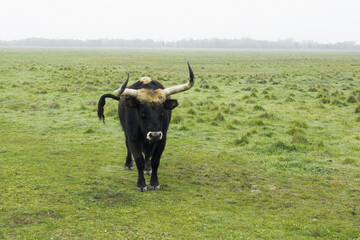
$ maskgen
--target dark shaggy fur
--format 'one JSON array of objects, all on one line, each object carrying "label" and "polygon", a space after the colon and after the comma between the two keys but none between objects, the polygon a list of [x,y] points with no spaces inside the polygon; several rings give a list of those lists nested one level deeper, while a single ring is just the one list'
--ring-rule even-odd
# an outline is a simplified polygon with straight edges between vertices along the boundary
[{"label": "dark shaggy fur", "polygon": [[137,166],[138,174],[137,189],[140,191],[146,191],[147,189],[144,177],[144,172],[150,174],[152,170],[150,185],[150,189],[160,189],[157,173],[161,156],[166,144],[167,132],[171,117],[171,110],[178,105],[177,101],[169,98],[158,98],[162,101],[154,101],[157,97],[158,92],[163,92],[156,89],[164,89],[163,85],[156,81],[152,80],[151,82],[146,83],[138,81],[130,86],[129,89],[142,89],[140,94],[150,94],[146,96],[141,95],[136,98],[127,96],[118,98],[111,94],[105,94],[100,98],[98,106],[98,114],[99,118],[105,120],[103,115],[105,100],[107,97],[119,100],[118,111],[121,124],[125,134],[127,151],[127,155],[125,165],[126,169],[133,169],[133,164],[132,155],[134,158]]}]

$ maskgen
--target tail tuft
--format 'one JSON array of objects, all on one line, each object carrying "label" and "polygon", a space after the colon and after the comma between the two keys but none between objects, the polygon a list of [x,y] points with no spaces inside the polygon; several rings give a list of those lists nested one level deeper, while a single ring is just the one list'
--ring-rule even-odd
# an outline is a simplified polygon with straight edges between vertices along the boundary
[{"label": "tail tuft", "polygon": [[120,97],[117,97],[111,94],[105,94],[101,96],[98,103],[98,109],[97,113],[100,121],[102,120],[105,124],[105,117],[103,113],[104,113],[104,106],[106,102],[105,99],[108,97],[119,101],[120,99]]}]

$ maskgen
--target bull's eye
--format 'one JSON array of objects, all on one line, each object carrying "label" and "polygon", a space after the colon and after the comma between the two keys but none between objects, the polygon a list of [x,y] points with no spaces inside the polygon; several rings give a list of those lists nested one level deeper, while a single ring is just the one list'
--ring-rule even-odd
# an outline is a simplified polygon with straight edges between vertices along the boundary
[{"label": "bull's eye", "polygon": [[141,116],[140,114],[141,118],[145,118],[146,116],[147,115],[143,112],[142,114],[141,112]]},{"label": "bull's eye", "polygon": [[161,112],[160,117],[163,118],[164,114],[164,112]]}]

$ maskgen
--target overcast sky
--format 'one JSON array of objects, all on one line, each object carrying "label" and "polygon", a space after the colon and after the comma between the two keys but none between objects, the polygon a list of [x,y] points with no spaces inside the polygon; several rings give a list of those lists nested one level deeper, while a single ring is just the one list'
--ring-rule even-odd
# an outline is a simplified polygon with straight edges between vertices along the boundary
[{"label": "overcast sky", "polygon": [[330,43],[346,41],[355,41],[360,45],[360,0],[250,0],[246,1],[234,0],[115,0],[0,0],[0,40],[11,40],[35,37],[58,39],[95,39],[102,38],[141,39],[168,40],[216,38],[225,38],[230,39],[248,37],[259,40],[275,40],[292,38],[296,41],[312,40],[324,43]]}]

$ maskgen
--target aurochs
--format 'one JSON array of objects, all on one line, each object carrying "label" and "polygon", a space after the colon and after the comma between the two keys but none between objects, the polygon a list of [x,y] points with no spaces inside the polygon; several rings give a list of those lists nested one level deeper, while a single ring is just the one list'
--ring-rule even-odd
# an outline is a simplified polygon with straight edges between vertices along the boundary
[{"label": "aurochs", "polygon": [[144,174],[151,175],[149,190],[159,190],[160,188],[158,177],[158,170],[161,156],[166,144],[167,132],[171,117],[171,112],[178,104],[177,100],[169,98],[171,95],[188,90],[194,85],[194,75],[189,62],[188,67],[190,75],[190,79],[188,83],[166,88],[160,83],[148,77],[144,77],[127,88],[129,77],[129,73],[123,85],[112,94],[106,94],[101,97],[98,104],[98,117],[104,121],[104,111],[105,99],[108,97],[119,101],[118,112],[121,124],[125,135],[127,151],[127,155],[124,169],[133,170],[133,163],[132,156],[134,157],[138,172],[137,190],[142,192],[147,190]]}]

